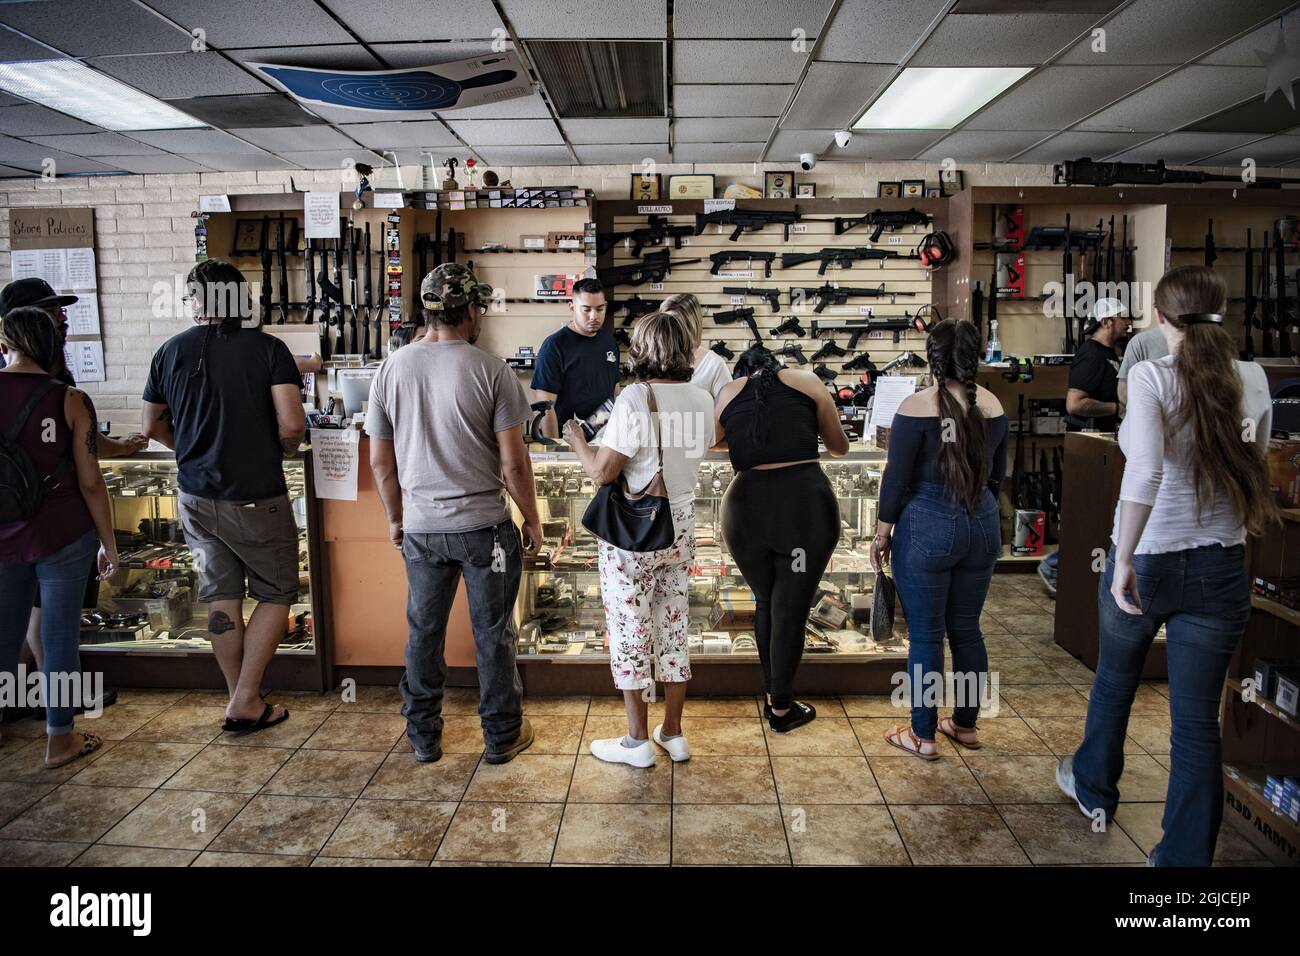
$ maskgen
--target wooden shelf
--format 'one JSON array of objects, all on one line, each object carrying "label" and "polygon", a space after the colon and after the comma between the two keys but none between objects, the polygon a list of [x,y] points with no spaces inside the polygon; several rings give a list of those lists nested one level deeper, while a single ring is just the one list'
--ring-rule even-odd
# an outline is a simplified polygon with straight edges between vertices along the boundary
[{"label": "wooden shelf", "polygon": [[1295,610],[1260,595],[1251,593],[1251,603],[1254,608],[1270,614],[1293,625],[1300,626],[1300,611]]},{"label": "wooden shelf", "polygon": [[[1252,702],[1257,706],[1293,729],[1300,730],[1300,721],[1282,711],[1271,701],[1256,696]],[[1225,680],[1226,686],[1240,695],[1244,689],[1242,682],[1230,677]]]},{"label": "wooden shelf", "polygon": [[[1225,816],[1235,828],[1247,834],[1252,843],[1275,862],[1284,865],[1295,865],[1300,862],[1300,825],[1283,815],[1265,799],[1262,792],[1265,772],[1279,773],[1279,768],[1264,768],[1254,765],[1232,765],[1224,763],[1223,784],[1231,799],[1225,810]],[[1232,800],[1244,805],[1245,813],[1234,806]]]},{"label": "wooden shelf", "polygon": [[1300,522],[1300,509],[1294,508],[1279,509],[1284,520],[1295,522]]}]

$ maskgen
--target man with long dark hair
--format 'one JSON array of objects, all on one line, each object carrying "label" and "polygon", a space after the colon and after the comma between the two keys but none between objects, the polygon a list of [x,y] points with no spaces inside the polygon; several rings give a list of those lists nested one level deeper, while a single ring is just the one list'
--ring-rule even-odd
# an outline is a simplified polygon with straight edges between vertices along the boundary
[{"label": "man with long dark hair", "polygon": [[[214,652],[227,683],[230,696],[224,730],[244,734],[287,720],[287,709],[264,702],[260,690],[265,671],[287,629],[289,607],[298,601],[298,536],[283,471],[282,458],[296,456],[306,429],[299,373],[286,343],[257,328],[244,275],[228,261],[209,259],[192,268],[185,286],[196,326],[171,338],[154,355],[143,397],[144,432],[176,452],[179,485],[178,512],[187,542],[195,558],[199,580],[198,599],[209,606],[208,625]],[[246,580],[248,595],[259,602],[245,625],[243,610]]]}]

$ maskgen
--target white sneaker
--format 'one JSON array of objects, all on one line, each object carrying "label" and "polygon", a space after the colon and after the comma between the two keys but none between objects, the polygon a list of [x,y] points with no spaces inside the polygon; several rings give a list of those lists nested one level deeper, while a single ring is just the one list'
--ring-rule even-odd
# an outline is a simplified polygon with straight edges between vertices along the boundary
[{"label": "white sneaker", "polygon": [[1073,755],[1063,758],[1059,761],[1055,772],[1056,782],[1061,792],[1075,801],[1082,814],[1090,820],[1094,819],[1094,814],[1087,809],[1077,797],[1076,789],[1072,767]]},{"label": "white sneaker", "polygon": [[683,762],[689,760],[690,756],[689,748],[684,735],[679,735],[671,739],[663,739],[662,724],[657,726],[653,729],[652,736],[653,741],[666,751],[673,762]]},{"label": "white sneaker", "polygon": [[654,767],[656,760],[655,751],[649,740],[634,748],[624,747],[621,738],[593,740],[590,745],[590,754],[603,761],[613,763],[622,763],[641,768]]}]

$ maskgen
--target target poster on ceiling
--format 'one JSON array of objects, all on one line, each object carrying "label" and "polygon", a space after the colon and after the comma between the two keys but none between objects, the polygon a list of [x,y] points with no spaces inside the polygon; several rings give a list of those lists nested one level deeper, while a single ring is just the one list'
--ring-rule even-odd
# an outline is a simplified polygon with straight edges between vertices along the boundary
[{"label": "target poster on ceiling", "polygon": [[518,56],[512,51],[409,69],[373,71],[331,70],[253,62],[247,64],[276,86],[305,105],[376,112],[401,113],[461,109],[530,95],[533,88]]}]

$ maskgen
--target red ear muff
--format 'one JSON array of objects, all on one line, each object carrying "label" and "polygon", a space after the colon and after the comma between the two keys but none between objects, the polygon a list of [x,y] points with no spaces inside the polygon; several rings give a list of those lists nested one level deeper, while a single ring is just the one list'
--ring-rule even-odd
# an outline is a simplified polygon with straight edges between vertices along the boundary
[{"label": "red ear muff", "polygon": [[953,245],[949,236],[944,231],[935,231],[925,236],[918,245],[918,256],[922,264],[933,267],[945,265],[954,258],[955,252]]}]

